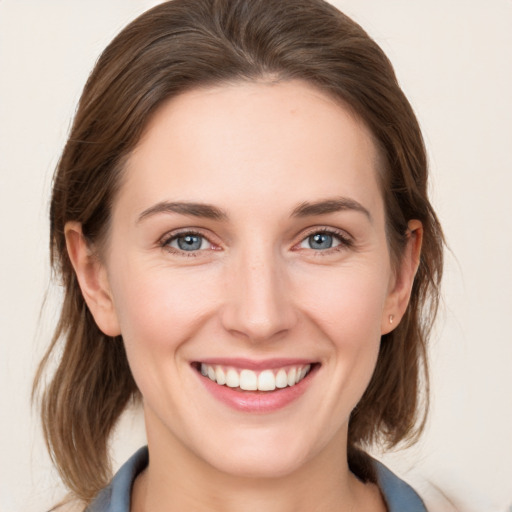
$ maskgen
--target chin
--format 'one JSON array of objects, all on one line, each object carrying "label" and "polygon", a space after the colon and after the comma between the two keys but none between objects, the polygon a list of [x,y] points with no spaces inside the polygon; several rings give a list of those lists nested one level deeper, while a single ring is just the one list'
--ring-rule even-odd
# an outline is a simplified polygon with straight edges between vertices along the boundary
[{"label": "chin", "polygon": [[295,456],[291,454],[261,453],[257,453],[240,455],[235,451],[232,458],[226,458],[221,461],[216,461],[215,469],[223,473],[241,478],[254,479],[270,479],[283,478],[299,470],[304,462],[301,457]]},{"label": "chin", "polygon": [[201,454],[197,454],[211,466],[222,473],[248,479],[277,478],[285,477],[299,470],[316,452],[315,447],[308,444],[303,432],[297,432],[298,436],[290,435],[289,425],[285,432],[272,433],[270,428],[250,435],[250,432],[244,432],[245,435],[236,435],[228,436],[228,439],[218,439],[214,446]]}]

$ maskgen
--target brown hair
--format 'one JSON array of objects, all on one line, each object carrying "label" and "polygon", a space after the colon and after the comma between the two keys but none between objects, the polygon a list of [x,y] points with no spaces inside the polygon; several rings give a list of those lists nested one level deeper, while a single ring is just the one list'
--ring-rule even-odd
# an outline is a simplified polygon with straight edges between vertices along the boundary
[{"label": "brown hair", "polygon": [[440,226],[427,197],[427,165],[424,145],[416,117],[399,86],[389,60],[375,42],[357,24],[323,0],[174,0],[154,7],[127,26],[103,52],[85,86],[68,140],[56,170],[50,211],[51,231],[51,260],[55,272],[61,279],[65,294],[59,324],[36,377],[35,388],[42,385],[42,374],[54,357],[58,359],[55,371],[42,396],[42,420],[49,451],[67,487],[87,503],[110,479],[108,440],[112,429],[128,402],[138,394],[125,354],[121,337],[111,340],[99,330],[85,304],[66,250],[64,227],[67,221],[79,221],[89,242],[96,243],[106,236],[112,204],[125,163],[151,116],[164,101],[190,88],[226,82],[266,79],[281,80],[301,79],[350,106],[371,130],[382,157],[381,182],[386,208],[389,245],[395,262],[399,260],[410,218],[422,221],[424,233],[421,259],[407,312],[396,329],[383,337],[378,363],[368,388],[351,416],[349,427],[349,462],[357,466],[359,448],[381,439],[391,446],[415,438],[423,426],[427,409],[420,397],[420,381],[428,385],[426,358],[427,336],[437,309],[442,265],[443,238]]}]

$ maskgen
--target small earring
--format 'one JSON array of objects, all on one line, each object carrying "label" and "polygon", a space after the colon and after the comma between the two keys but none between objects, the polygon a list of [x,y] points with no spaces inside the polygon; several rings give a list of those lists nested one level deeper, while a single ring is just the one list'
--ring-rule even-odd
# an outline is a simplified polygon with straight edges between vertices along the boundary
[{"label": "small earring", "polygon": [[389,315],[389,323],[392,324],[393,324],[394,316],[395,315]]}]

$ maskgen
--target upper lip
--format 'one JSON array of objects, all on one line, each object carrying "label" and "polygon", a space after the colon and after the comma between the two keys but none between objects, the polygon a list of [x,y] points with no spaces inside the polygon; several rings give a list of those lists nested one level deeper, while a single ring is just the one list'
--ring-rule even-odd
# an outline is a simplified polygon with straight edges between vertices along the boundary
[{"label": "upper lip", "polygon": [[300,358],[277,358],[258,360],[243,358],[218,358],[208,358],[195,361],[195,363],[202,363],[208,365],[216,365],[237,368],[255,370],[273,369],[288,366],[314,364],[316,361],[310,359]]}]

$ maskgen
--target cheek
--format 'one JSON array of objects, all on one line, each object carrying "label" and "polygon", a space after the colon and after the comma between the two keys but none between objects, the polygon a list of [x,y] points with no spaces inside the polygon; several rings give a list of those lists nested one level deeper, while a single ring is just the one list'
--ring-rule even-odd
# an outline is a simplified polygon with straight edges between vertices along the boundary
[{"label": "cheek", "polygon": [[353,343],[358,345],[365,340],[371,341],[380,338],[381,319],[386,301],[388,285],[387,272],[365,268],[353,266],[327,272],[322,276],[303,276],[301,289],[308,291],[302,294],[302,301],[305,309],[312,318],[328,332],[331,339],[341,339],[344,332],[347,337],[342,341],[349,344]]},{"label": "cheek", "polygon": [[150,352],[156,355],[162,351],[175,350],[179,345],[192,337],[196,331],[213,312],[215,290],[212,279],[205,279],[201,272],[191,272],[187,273],[173,272],[163,268],[143,268],[138,271],[132,268],[127,272],[121,272],[115,281],[119,285],[114,287],[114,298],[123,337],[128,351],[137,350],[140,355],[145,352]]},{"label": "cheek", "polygon": [[333,390],[343,390],[343,398],[338,405],[343,408],[347,405],[354,407],[366,389],[374,370],[379,353],[381,336],[381,320],[387,295],[387,281],[380,272],[358,271],[355,267],[332,273],[329,279],[323,279],[325,285],[320,288],[312,283],[307,288],[311,291],[304,299],[310,320],[322,334],[323,338],[328,341],[334,358],[328,357],[328,363],[331,367]]},{"label": "cheek", "polygon": [[118,273],[114,290],[115,302],[128,361],[134,378],[146,404],[155,410],[160,410],[164,402],[171,410],[179,406],[179,398],[171,390],[179,388],[180,382],[188,368],[188,364],[181,364],[185,359],[185,349],[211,315],[214,302],[212,286],[206,285],[204,277],[191,278],[162,268],[148,269],[142,266],[138,272],[132,267],[128,273]]}]

